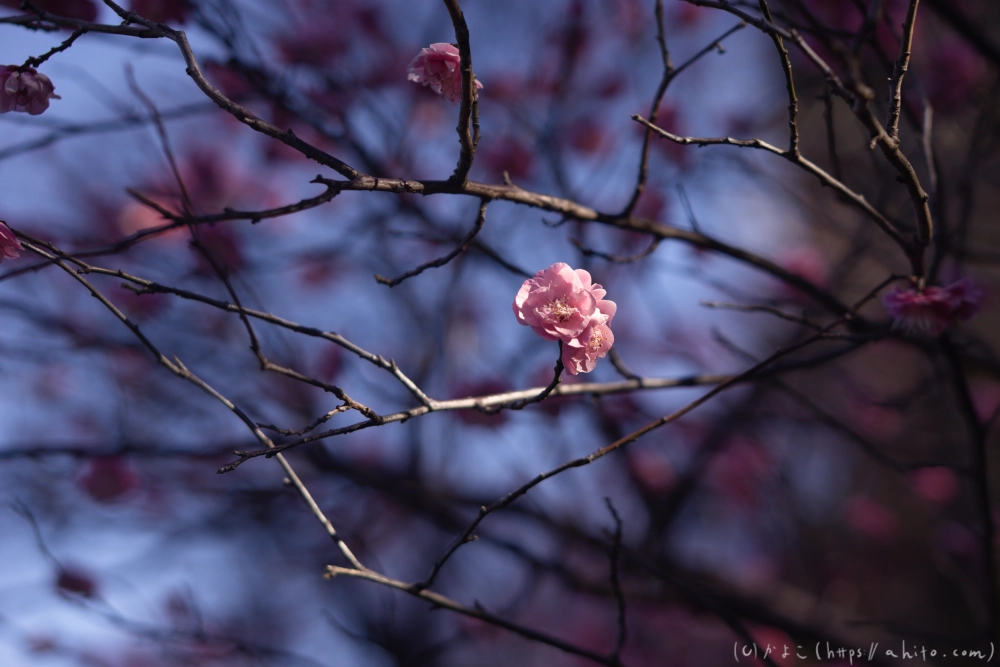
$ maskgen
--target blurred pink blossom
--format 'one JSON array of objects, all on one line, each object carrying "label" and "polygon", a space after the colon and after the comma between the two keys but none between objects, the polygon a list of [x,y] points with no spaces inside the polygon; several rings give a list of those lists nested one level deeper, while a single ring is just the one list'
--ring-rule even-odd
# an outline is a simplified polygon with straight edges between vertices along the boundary
[{"label": "blurred pink blossom", "polygon": [[993,417],[994,413],[1000,408],[1000,383],[983,380],[977,380],[970,383],[970,389],[972,401],[977,415],[982,422],[985,422]]},{"label": "blurred pink blossom", "polygon": [[855,496],[844,506],[844,517],[847,524],[857,532],[877,540],[890,540],[895,536],[899,528],[898,520],[895,514],[879,502],[865,496]]},{"label": "blurred pink blossom", "polygon": [[9,65],[0,70],[0,113],[15,111],[25,112],[31,115],[37,115],[43,113],[49,106],[49,99],[60,99],[59,95],[54,95],[54,86],[48,77],[32,68],[23,68],[13,65]]},{"label": "blurred pink blossom", "polygon": [[737,436],[723,449],[713,456],[706,472],[706,479],[713,490],[734,508],[752,510],[759,506],[763,483],[774,473],[774,460],[767,448],[759,441],[751,437]]},{"label": "blurred pink blossom", "polygon": [[629,473],[645,492],[657,495],[664,495],[674,486],[677,480],[677,474],[671,462],[659,452],[649,448],[643,449],[628,449],[626,453],[626,461]]},{"label": "blurred pink blossom", "polygon": [[960,556],[974,556],[978,549],[978,540],[975,533],[966,526],[954,520],[946,520],[934,532],[934,537],[937,543],[948,552]]},{"label": "blurred pink blossom", "polygon": [[589,154],[596,153],[604,144],[604,132],[601,125],[592,117],[586,116],[574,120],[566,126],[566,137],[569,145],[574,149],[582,153]]},{"label": "blurred pink blossom", "polygon": [[[450,393],[453,398],[462,398],[478,396],[485,396],[504,393],[514,390],[506,379],[495,377],[462,382],[455,385]],[[465,424],[477,426],[484,426],[493,428],[503,424],[509,419],[509,412],[505,410],[493,413],[476,410],[459,410],[454,413],[455,417]]]},{"label": "blurred pink blossom", "polygon": [[507,135],[502,135],[489,142],[485,142],[480,151],[483,161],[491,175],[499,176],[503,172],[507,172],[508,176],[515,181],[528,176],[532,169],[535,158],[533,150],[518,138]]},{"label": "blurred pink blossom", "polygon": [[184,23],[188,17],[191,7],[189,0],[131,0],[131,10],[148,20],[160,23]]},{"label": "blurred pink blossom", "polygon": [[105,503],[114,501],[134,491],[139,485],[138,476],[125,459],[117,456],[102,456],[93,458],[85,462],[83,470],[77,481],[84,492],[96,501]]},{"label": "blurred pink blossom", "polygon": [[11,259],[19,257],[19,253],[23,248],[13,232],[2,222],[0,222],[0,263],[5,258]]},{"label": "blurred pink blossom", "polygon": [[982,291],[974,286],[969,278],[965,278],[945,287],[932,286],[920,291],[913,288],[905,289],[897,287],[883,297],[883,303],[887,311],[895,320],[894,325],[914,334],[924,334],[934,337],[941,335],[954,320],[969,320],[980,310],[982,298]]},{"label": "blurred pink blossom", "polygon": [[[826,258],[814,247],[806,245],[785,249],[778,258],[778,264],[790,272],[825,290],[828,285],[830,273]],[[805,295],[787,283],[782,282],[782,289],[791,298],[802,299]]]},{"label": "blurred pink blossom", "polygon": [[983,83],[989,69],[974,49],[967,41],[953,38],[936,42],[924,55],[925,64],[919,71],[931,103],[936,112],[953,113],[967,103],[972,95]]},{"label": "blurred pink blossom", "polygon": [[72,567],[63,567],[59,570],[55,584],[58,592],[62,594],[78,595],[87,598],[93,597],[97,592],[97,584],[93,577],[79,569]]},{"label": "blurred pink blossom", "polygon": [[[89,22],[94,22],[99,12],[97,6],[92,0],[34,0],[35,6],[44,11],[61,16]],[[22,0],[0,0],[0,5],[14,9],[21,9]]]},{"label": "blurred pink blossom", "polygon": [[909,476],[915,493],[929,502],[942,505],[949,503],[957,495],[959,488],[959,481],[956,475],[951,469],[943,467],[929,467],[916,470]]},{"label": "blurred pink blossom", "polygon": [[617,308],[615,303],[604,299],[606,292],[601,285],[592,282],[589,272],[582,269],[573,270],[569,265],[559,262],[535,274],[531,279],[524,281],[514,300],[513,311],[519,323],[532,328],[538,335],[547,340],[560,340],[563,344],[562,360],[566,370],[572,375],[593,370],[598,359],[605,356],[615,340],[609,327]]},{"label": "blurred pink blossom", "polygon": [[[459,102],[461,98],[462,86],[461,63],[458,49],[454,45],[446,43],[436,43],[427,48],[422,49],[409,65],[408,72],[408,80],[431,87],[434,91],[454,104]],[[476,90],[483,89],[482,84],[476,79]]]}]

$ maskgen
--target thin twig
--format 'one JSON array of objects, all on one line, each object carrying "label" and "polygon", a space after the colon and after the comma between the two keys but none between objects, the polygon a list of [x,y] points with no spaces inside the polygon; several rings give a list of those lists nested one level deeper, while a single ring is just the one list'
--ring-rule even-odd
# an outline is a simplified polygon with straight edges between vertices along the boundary
[{"label": "thin twig", "polygon": [[394,579],[370,570],[363,570],[332,566],[327,566],[326,577],[331,579],[340,576],[354,577],[378,583],[404,592],[427,601],[436,607],[447,609],[501,627],[528,639],[540,642],[561,650],[610,667],[616,664],[609,657],[569,643],[529,627],[516,624],[486,610],[479,605],[468,607],[442,595],[413,584]]},{"label": "thin twig", "polygon": [[458,255],[466,251],[483,227],[485,222],[485,218],[488,201],[482,198],[476,220],[473,227],[456,248],[444,256],[423,264],[412,270],[391,279],[375,274],[376,281],[389,287],[393,287],[412,277],[419,275],[429,268],[437,268],[447,264]]},{"label": "thin twig", "polygon": [[[195,385],[217,400],[233,413],[246,425],[261,444],[273,449],[274,444],[240,408],[190,371],[176,356],[171,361],[141,332],[139,328],[85,278],[81,275],[82,271],[75,270],[57,255],[45,249],[50,244],[44,244],[19,233],[22,238],[28,242],[24,245],[27,249],[51,260],[64,271],[79,282],[134,334],[153,355],[160,364],[179,377]],[[276,457],[290,480],[346,559],[355,567],[363,570],[363,567],[343,540],[313,498],[283,455],[279,453]]]},{"label": "thin twig", "polygon": [[703,300],[700,304],[706,307],[712,308],[734,310],[745,312],[765,312],[773,315],[781,319],[795,323],[817,331],[822,330],[822,326],[802,316],[793,315],[775,307],[761,304],[753,305],[711,301]]},{"label": "thin twig", "polygon": [[81,36],[87,32],[86,28],[81,27],[76,29],[70,36],[60,44],[40,56],[34,57],[29,57],[21,67],[25,68],[31,67],[34,68],[38,67],[50,58],[56,54],[66,50]]},{"label": "thin twig", "polygon": [[907,13],[902,27],[903,31],[898,56],[895,63],[890,86],[889,107],[889,115],[887,123],[887,132],[891,140],[898,143],[899,139],[898,134],[902,97],[903,80],[908,70],[911,56],[912,41],[919,0],[909,0]]},{"label": "thin twig", "polygon": [[[671,60],[666,43],[662,0],[657,0],[655,10],[657,26],[657,40],[660,47],[661,58],[663,65],[663,74],[651,104],[650,115],[651,122],[655,123],[664,96],[670,83],[681,73],[705,55],[717,49],[721,49],[721,42],[747,25],[743,22],[732,27],[675,69]],[[644,190],[648,176],[648,166],[650,147],[651,132],[648,128],[644,136],[637,181],[630,200],[620,215],[625,218],[630,217]]]},{"label": "thin twig", "polygon": [[617,603],[617,639],[611,655],[614,665],[620,665],[620,656],[625,644],[627,636],[626,613],[626,603],[619,579],[619,561],[622,542],[622,521],[610,498],[606,497],[605,501],[615,525],[611,543],[608,549],[610,564],[610,572],[609,576],[611,587]]},{"label": "thin twig", "polygon": [[[780,35],[772,32],[770,36],[778,52],[785,78],[789,103],[788,108],[789,142],[788,152],[793,156],[798,157],[800,153],[799,148],[799,136],[797,123],[798,105],[794,82],[791,62],[788,51]],[[769,7],[766,0],[757,0],[760,8],[766,20],[774,26],[774,21]]]},{"label": "thin twig", "polygon": [[583,256],[588,257],[595,256],[614,263],[623,264],[630,264],[645,258],[653,253],[659,246],[662,240],[654,237],[646,248],[638,253],[631,255],[619,255],[604,252],[585,247],[579,239],[572,237],[569,240],[571,244],[578,248]]},{"label": "thin twig", "polygon": [[[474,156],[479,137],[478,97],[472,65],[469,30],[462,11],[457,0],[444,0],[450,16],[454,29],[460,57],[460,69],[462,76],[462,92],[457,129],[461,147],[458,163],[449,181],[458,184],[464,183],[472,166]],[[474,132],[470,132],[470,117],[474,126]]]},{"label": "thin twig", "polygon": [[536,395],[517,401],[509,403],[501,403],[490,408],[483,408],[483,412],[490,414],[496,413],[503,409],[521,410],[529,405],[541,402],[550,396],[560,383],[562,373],[564,369],[564,365],[562,360],[563,346],[563,342],[561,339],[558,343],[558,354],[554,369],[553,379],[543,390]]},{"label": "thin twig", "polygon": [[633,119],[667,139],[681,145],[695,145],[699,147],[711,145],[725,145],[763,150],[784,158],[816,177],[822,185],[829,187],[845,198],[867,214],[883,231],[904,248],[910,247],[910,243],[889,219],[872,206],[863,195],[855,192],[818,166],[800,155],[794,155],[773,145],[756,138],[743,140],[729,137],[681,137],[656,126],[640,116],[632,115]]}]

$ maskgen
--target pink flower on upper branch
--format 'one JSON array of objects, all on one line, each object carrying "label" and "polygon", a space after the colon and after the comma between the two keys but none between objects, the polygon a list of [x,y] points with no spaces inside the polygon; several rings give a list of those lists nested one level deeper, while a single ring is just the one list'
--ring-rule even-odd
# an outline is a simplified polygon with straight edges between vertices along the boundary
[{"label": "pink flower on upper branch", "polygon": [[[423,48],[410,64],[408,70],[408,80],[431,87],[434,91],[453,103],[457,103],[461,100],[462,84],[461,63],[458,49],[454,45],[446,43],[436,43],[427,48]],[[475,84],[477,90],[482,89],[482,84],[476,79]]]},{"label": "pink flower on upper branch", "polygon": [[131,0],[131,10],[146,19],[160,23],[184,23],[188,17],[191,7],[189,0]]},{"label": "pink flower on upper branch", "polygon": [[24,249],[14,234],[4,223],[0,222],[0,263],[4,257],[12,259],[19,257],[19,251]]},{"label": "pink flower on upper branch", "polygon": [[50,99],[60,99],[58,95],[54,95],[54,86],[49,78],[32,68],[22,68],[12,65],[8,65],[0,69],[0,113],[15,111],[27,112],[32,115],[39,115],[48,108]]},{"label": "pink flower on upper branch", "polygon": [[616,303],[604,299],[606,292],[601,285],[593,283],[589,273],[581,269],[573,270],[569,265],[559,262],[541,271],[523,283],[514,300],[513,311],[519,323],[530,327],[545,340],[562,340],[562,357],[565,368],[572,375],[593,370],[598,359],[605,356],[613,344],[614,337],[609,327],[616,312]]},{"label": "pink flower on upper branch", "polygon": [[932,286],[920,291],[913,288],[907,289],[897,287],[883,297],[883,303],[887,311],[894,319],[895,325],[911,333],[924,334],[934,337],[941,335],[955,320],[968,320],[980,310],[982,298],[982,291],[974,286],[969,278],[965,278],[945,287]]}]

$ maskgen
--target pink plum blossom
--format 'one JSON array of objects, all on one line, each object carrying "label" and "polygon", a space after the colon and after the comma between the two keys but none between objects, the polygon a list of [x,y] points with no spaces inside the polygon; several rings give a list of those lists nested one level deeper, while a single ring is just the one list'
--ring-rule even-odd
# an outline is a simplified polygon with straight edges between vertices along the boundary
[{"label": "pink plum blossom", "polygon": [[[408,70],[408,80],[431,87],[434,91],[454,104],[460,102],[462,89],[462,76],[460,67],[461,63],[458,49],[454,45],[446,43],[436,43],[427,48],[423,48],[410,64]],[[483,88],[482,84],[476,79],[475,84],[477,91]]]},{"label": "pink plum blossom", "polygon": [[589,272],[581,269],[574,270],[567,264],[559,262],[539,272],[523,283],[514,300],[513,311],[519,323],[530,327],[541,337],[547,340],[558,340],[562,342],[562,358],[565,369],[572,375],[593,371],[598,359],[604,357],[613,344],[614,338],[609,326],[616,312],[616,303],[605,299],[606,292],[600,284],[593,283]]},{"label": "pink plum blossom", "polygon": [[605,292],[600,285],[592,285],[590,274],[584,270],[574,270],[567,264],[560,262],[536,273],[531,279],[524,282],[514,300],[513,309],[519,323],[530,327],[540,336],[548,340],[570,339],[581,334],[588,325],[598,308],[598,298],[604,296]]},{"label": "pink plum blossom", "polygon": [[905,289],[897,287],[883,297],[883,303],[887,311],[894,319],[894,325],[914,334],[924,334],[934,337],[941,335],[951,323],[957,320],[968,320],[979,311],[982,299],[982,291],[974,286],[969,279],[965,278],[945,287],[932,286],[920,291],[913,288]]},{"label": "pink plum blossom", "polygon": [[0,222],[0,263],[4,257],[12,259],[19,257],[19,253],[23,248],[13,232],[2,222]]},{"label": "pink plum blossom", "polygon": [[42,113],[48,108],[50,99],[60,99],[58,95],[54,95],[54,86],[49,78],[32,68],[23,68],[13,65],[9,65],[0,69],[0,113],[15,111],[26,112],[32,115],[37,115]]},{"label": "pink plum blossom", "polygon": [[614,337],[609,327],[602,323],[592,322],[579,336],[564,341],[562,355],[564,367],[572,375],[591,372],[595,367],[598,359],[604,357],[613,345]]}]

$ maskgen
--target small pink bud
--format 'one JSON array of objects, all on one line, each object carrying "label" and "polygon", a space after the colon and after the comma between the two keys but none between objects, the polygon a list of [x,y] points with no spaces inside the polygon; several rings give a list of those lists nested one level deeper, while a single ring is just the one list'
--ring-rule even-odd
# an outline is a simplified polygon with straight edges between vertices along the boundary
[{"label": "small pink bud", "polygon": [[0,113],[15,111],[25,112],[31,115],[37,115],[42,113],[48,108],[50,99],[60,99],[59,95],[54,95],[54,86],[48,77],[32,68],[23,68],[13,65],[9,65],[0,69]]}]

